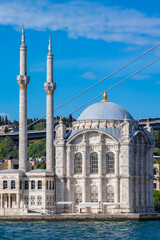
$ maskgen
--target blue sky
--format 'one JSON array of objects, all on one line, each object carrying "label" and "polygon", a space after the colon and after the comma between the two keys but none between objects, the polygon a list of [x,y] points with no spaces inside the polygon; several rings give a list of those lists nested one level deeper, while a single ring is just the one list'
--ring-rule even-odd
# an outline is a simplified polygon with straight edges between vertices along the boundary
[{"label": "blue sky", "polygon": [[[45,114],[46,102],[46,94],[42,84],[46,81],[46,57],[48,45],[48,37],[51,33],[54,57],[54,81],[57,82],[57,87],[54,97],[56,107],[106,76],[159,42],[160,36],[160,2],[155,0],[150,1],[144,0],[139,1],[117,0],[108,0],[64,1],[42,0],[32,1],[28,0],[18,1],[0,0],[0,71],[1,69],[0,114],[3,115],[8,114],[11,120],[18,119],[19,95],[19,89],[16,81],[16,77],[19,73],[19,47],[21,43],[21,27],[23,22],[25,26],[25,30],[26,42],[28,50],[28,74],[31,79],[28,89],[28,118],[40,117]],[[160,62],[158,62],[108,93],[108,99],[112,102],[116,103],[124,107],[135,119],[149,117],[160,117],[160,109],[159,105],[160,93]],[[137,70],[160,56],[160,48],[156,50],[114,76],[108,79],[61,109],[55,112],[55,115],[65,115],[83,104],[102,92],[104,87],[108,88],[120,81]],[[78,117],[84,107],[72,116]],[[99,97],[94,103],[101,100]]]}]

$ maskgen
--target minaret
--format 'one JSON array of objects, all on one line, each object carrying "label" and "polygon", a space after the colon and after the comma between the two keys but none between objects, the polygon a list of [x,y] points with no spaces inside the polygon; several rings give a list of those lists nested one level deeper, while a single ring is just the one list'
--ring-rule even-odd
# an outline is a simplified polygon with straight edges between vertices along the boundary
[{"label": "minaret", "polygon": [[47,96],[46,103],[46,118],[47,116],[46,123],[46,170],[53,171],[54,171],[54,149],[53,145],[54,137],[54,120],[53,107],[54,109],[53,102],[53,97],[54,91],[56,88],[56,83],[53,83],[53,58],[51,42],[51,36],[49,36],[49,42],[47,58],[47,82],[43,84],[46,91]]},{"label": "minaret", "polygon": [[26,171],[27,169],[27,86],[30,81],[30,77],[28,76],[27,75],[27,47],[25,44],[24,26],[23,24],[22,31],[22,40],[21,38],[22,43],[20,47],[20,74],[21,75],[17,76],[17,82],[19,85],[20,90],[19,109],[19,170]]}]

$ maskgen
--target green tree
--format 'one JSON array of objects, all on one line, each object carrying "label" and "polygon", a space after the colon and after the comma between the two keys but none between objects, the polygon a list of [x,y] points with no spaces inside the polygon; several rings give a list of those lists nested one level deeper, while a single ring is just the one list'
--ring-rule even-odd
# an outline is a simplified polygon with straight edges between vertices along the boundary
[{"label": "green tree", "polygon": [[160,191],[154,189],[153,191],[154,193],[154,205],[158,205],[156,204],[160,203]]},{"label": "green tree", "polygon": [[15,149],[13,140],[8,137],[4,137],[6,138],[0,138],[0,158],[9,158],[7,157],[11,156],[16,159],[18,159],[18,148],[16,148]]},{"label": "green tree", "polygon": [[45,127],[46,129],[46,121],[44,120],[45,121],[41,121],[33,125],[33,130],[38,130],[36,131],[43,130]]},{"label": "green tree", "polygon": [[38,162],[37,167],[39,169],[46,169],[46,163],[43,161],[39,163]]},{"label": "green tree", "polygon": [[46,139],[43,139],[39,141],[32,144],[28,147],[28,157],[31,158],[36,158],[41,157],[46,155]]}]

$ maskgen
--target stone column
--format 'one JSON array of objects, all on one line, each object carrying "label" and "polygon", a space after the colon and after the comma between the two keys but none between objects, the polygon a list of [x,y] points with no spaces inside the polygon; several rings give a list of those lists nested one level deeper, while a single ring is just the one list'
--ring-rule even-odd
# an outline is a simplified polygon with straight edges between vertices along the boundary
[{"label": "stone column", "polygon": [[82,151],[82,174],[84,179],[83,180],[83,192],[82,196],[83,198],[83,202],[86,202],[86,145],[84,145]]},{"label": "stone column", "polygon": [[47,82],[43,84],[46,91],[47,96],[46,111],[47,112],[46,117],[47,117],[46,122],[46,169],[50,171],[54,171],[54,149],[53,145],[54,137],[54,115],[53,111],[54,107],[53,102],[53,96],[56,85],[57,84],[53,83],[53,55],[51,52],[51,37],[49,37],[49,47],[48,49],[49,51],[47,55]]},{"label": "stone column", "polygon": [[22,34],[22,43],[20,47],[20,74],[21,75],[17,76],[17,83],[19,84],[20,90],[19,109],[19,170],[26,171],[27,169],[27,85],[29,84],[30,80],[29,76],[27,76],[27,66],[26,62],[27,56],[27,48],[25,44],[24,30],[24,26],[23,25]]},{"label": "stone column", "polygon": [[67,193],[68,199],[68,201],[71,201],[71,194],[70,196],[71,190],[71,183],[70,179],[67,179],[67,187],[68,195]]},{"label": "stone column", "polygon": [[3,208],[3,194],[1,192],[1,208]]},{"label": "stone column", "polygon": [[102,145],[101,145],[98,152],[98,172],[99,180],[98,180],[99,182],[98,187],[99,185],[98,190],[98,201],[101,202],[103,201],[102,196],[102,175],[103,161],[103,150]]},{"label": "stone column", "polygon": [[9,198],[8,203],[8,208],[10,208],[10,192],[8,195],[8,200]]},{"label": "stone column", "polygon": [[67,150],[67,177],[70,177],[71,175],[71,149],[68,145]]},{"label": "stone column", "polygon": [[149,185],[148,180],[149,182],[148,178],[149,180],[149,174],[147,173],[149,173],[148,169],[149,171],[148,166],[148,158],[149,160],[148,153],[148,146],[146,149],[146,178],[145,176],[146,182],[146,207],[150,206],[149,205]]},{"label": "stone column", "polygon": [[144,192],[145,194],[144,187],[144,154],[145,154],[144,150],[144,146],[142,144],[141,149],[141,155],[140,153],[141,159],[140,158],[141,162],[141,166],[140,164],[141,168],[140,171],[141,169],[141,175],[140,173],[141,177],[141,183],[140,181],[141,185],[141,208],[144,208],[144,197],[145,199]]},{"label": "stone column", "polygon": [[118,203],[119,201],[119,154],[118,149],[115,153],[115,174],[116,178],[115,187],[115,202]]}]

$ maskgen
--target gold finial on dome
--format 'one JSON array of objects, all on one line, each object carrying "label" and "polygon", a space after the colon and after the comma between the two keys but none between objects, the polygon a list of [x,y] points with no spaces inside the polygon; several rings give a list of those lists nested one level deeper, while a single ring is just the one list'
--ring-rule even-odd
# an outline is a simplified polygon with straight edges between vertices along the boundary
[{"label": "gold finial on dome", "polygon": [[125,120],[127,120],[127,115],[125,113]]},{"label": "gold finial on dome", "polygon": [[102,102],[109,102],[109,100],[107,99],[106,86],[105,89],[103,96],[103,100],[100,101]]}]

